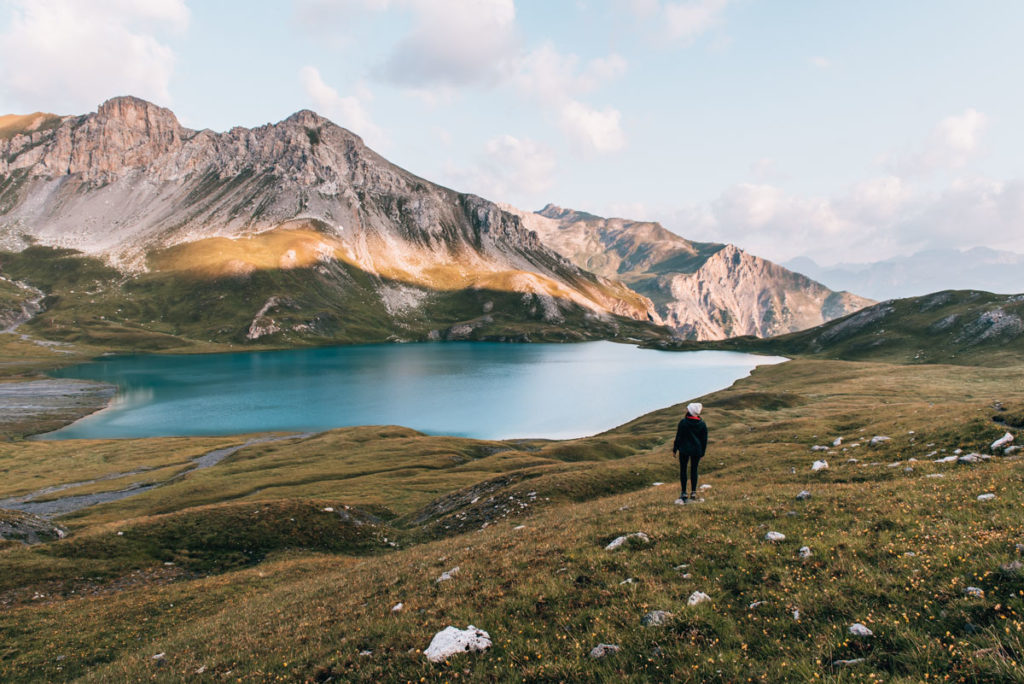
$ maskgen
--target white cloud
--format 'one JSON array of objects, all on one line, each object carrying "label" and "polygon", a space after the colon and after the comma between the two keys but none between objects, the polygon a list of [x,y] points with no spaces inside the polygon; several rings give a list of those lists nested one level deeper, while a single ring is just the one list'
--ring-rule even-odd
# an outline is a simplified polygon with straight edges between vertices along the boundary
[{"label": "white cloud", "polygon": [[810,63],[815,67],[821,69],[827,69],[832,66],[832,62],[828,58],[821,56],[815,56],[810,58]]},{"label": "white cloud", "polygon": [[946,117],[937,124],[928,139],[918,149],[900,154],[890,154],[883,157],[884,166],[898,175],[909,176],[925,175],[943,169],[956,169],[964,167],[980,150],[982,136],[988,124],[988,119],[984,114],[970,107],[962,115]]},{"label": "white cloud", "polygon": [[550,189],[553,185],[557,164],[554,154],[544,146],[529,139],[521,139],[505,134],[489,140],[472,168],[460,168],[450,164],[447,173],[453,184],[494,200],[507,202],[534,198]]},{"label": "white cloud", "polygon": [[560,109],[560,118],[563,129],[576,149],[584,153],[606,153],[620,150],[625,147],[626,139],[621,127],[621,113],[612,107],[598,110],[574,100],[565,103]]},{"label": "white cloud", "polygon": [[413,29],[400,40],[379,70],[379,74],[388,81],[403,86],[457,86],[496,82],[506,61],[513,58],[518,50],[514,0],[397,0],[392,4],[409,9],[415,16]]},{"label": "white cloud", "polygon": [[372,94],[365,88],[359,88],[360,92],[353,96],[341,96],[337,90],[325,83],[317,69],[307,65],[300,70],[299,77],[301,83],[317,112],[361,136],[372,147],[379,148],[387,145],[387,139],[381,128],[374,123],[363,102],[372,98]]},{"label": "white cloud", "polygon": [[91,110],[102,101],[114,95],[131,94],[165,104],[170,104],[169,84],[175,61],[174,51],[161,39],[168,34],[180,34],[188,27],[189,11],[183,0],[148,0],[144,2],[125,0],[14,0],[10,5],[9,29],[0,38],[0,91],[16,106],[29,111],[42,109],[62,113],[77,113]]},{"label": "white cloud", "polygon": [[721,16],[728,4],[728,0],[687,0],[682,2],[667,2],[662,9],[662,18],[669,37],[687,44],[716,25],[721,21]]}]

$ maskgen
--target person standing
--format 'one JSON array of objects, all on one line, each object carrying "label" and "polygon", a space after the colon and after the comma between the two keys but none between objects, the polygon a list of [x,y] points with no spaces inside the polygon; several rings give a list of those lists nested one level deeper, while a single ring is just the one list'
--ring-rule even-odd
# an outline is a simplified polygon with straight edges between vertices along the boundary
[{"label": "person standing", "polygon": [[694,502],[699,501],[697,494],[698,465],[706,450],[708,435],[707,425],[700,416],[703,407],[701,403],[694,402],[687,405],[687,414],[678,424],[677,431],[673,447],[673,455],[678,454],[680,467],[681,494],[676,503],[687,503],[687,463],[692,484],[689,500]]}]

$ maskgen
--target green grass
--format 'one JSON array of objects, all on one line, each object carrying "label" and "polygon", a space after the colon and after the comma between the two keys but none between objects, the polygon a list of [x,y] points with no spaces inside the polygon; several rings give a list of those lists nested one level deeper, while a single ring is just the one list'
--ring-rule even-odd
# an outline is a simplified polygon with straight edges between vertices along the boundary
[{"label": "green grass", "polygon": [[[1021,460],[1002,456],[973,466],[934,463],[930,452],[980,451],[1006,430],[992,415],[1017,416],[1024,408],[1024,367],[911,366],[805,360],[761,368],[731,388],[703,398],[712,438],[701,476],[711,486],[702,505],[674,506],[676,467],[667,449],[681,406],[652,413],[606,433],[581,440],[491,442],[423,436],[402,428],[349,428],[296,442],[253,445],[217,466],[167,486],[67,518],[68,540],[0,550],[5,589],[0,589],[0,679],[186,680],[202,668],[206,679],[349,681],[560,681],[618,679],[633,681],[926,681],[1024,681],[1020,635],[1024,625],[1024,577],[1000,567],[1013,561],[1024,538]],[[493,649],[433,666],[421,655],[436,630],[471,623],[491,633]],[[182,457],[161,457],[154,439],[110,444],[112,471],[125,466],[113,452],[148,449],[151,465],[168,467]],[[637,531],[649,533],[654,544],[609,553],[603,548],[613,537]],[[822,473],[811,473],[812,444],[829,444],[837,435],[845,438]],[[655,608],[675,613],[665,627],[643,627],[640,618]],[[620,654],[596,662],[586,655],[599,642],[622,645]],[[867,624],[876,637],[861,640],[845,633],[852,622]],[[686,598],[697,589],[711,595],[712,603],[688,608]],[[832,661],[864,657],[863,664],[837,671]],[[893,438],[879,447],[859,446],[878,433]],[[461,570],[450,583],[433,581],[456,564]],[[350,505],[350,521],[322,510]],[[763,541],[768,529],[786,534],[782,544]],[[981,587],[985,598],[966,597],[965,586]],[[68,444],[10,446],[70,450]],[[105,460],[97,453],[88,467],[103,470]],[[814,555],[802,560],[796,551],[806,544]],[[794,499],[802,488],[813,492],[807,502]],[[977,502],[983,491],[997,494],[995,501]]]}]

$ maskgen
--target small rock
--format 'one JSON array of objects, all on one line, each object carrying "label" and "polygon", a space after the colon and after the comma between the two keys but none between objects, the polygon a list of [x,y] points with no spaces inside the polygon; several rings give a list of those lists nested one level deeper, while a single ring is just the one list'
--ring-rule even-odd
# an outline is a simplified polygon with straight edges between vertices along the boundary
[{"label": "small rock", "polygon": [[513,528],[513,530],[520,530],[525,529],[526,526],[521,524]]},{"label": "small rock", "polygon": [[1014,441],[1014,435],[1007,431],[1002,437],[996,440],[991,444],[991,448],[993,451],[1000,448],[1004,447],[1010,444]]},{"label": "small rock", "polygon": [[651,485],[655,487],[664,485],[664,482],[655,482]]},{"label": "small rock", "polygon": [[749,610],[756,610],[767,603],[767,601],[762,600],[760,601],[756,601],[749,604],[748,607]]},{"label": "small rock", "polygon": [[712,485],[708,484],[703,484],[697,489],[702,490],[707,490],[712,488]]},{"label": "small rock", "polygon": [[876,435],[869,440],[869,446],[877,446],[891,440],[889,436]]},{"label": "small rock", "polygon": [[637,582],[638,581],[634,578],[630,577],[620,582],[620,585],[627,585],[636,584]]},{"label": "small rock", "polygon": [[321,509],[324,512],[332,513],[335,509],[332,507],[325,507]]},{"label": "small rock", "polygon": [[796,500],[806,500],[811,498],[811,493],[807,490],[801,490],[796,496]]},{"label": "small rock", "polygon": [[832,445],[833,447],[837,447],[841,446],[843,442],[843,438],[842,437],[838,437],[833,441]]},{"label": "small rock", "polygon": [[815,445],[811,447],[811,451],[814,452],[828,451],[829,447],[821,445]]},{"label": "small rock", "polygon": [[442,573],[435,581],[439,583],[451,580],[458,574],[460,570],[460,566],[455,566],[450,570]]},{"label": "small rock", "polygon": [[685,505],[687,502],[687,500],[681,498],[677,498],[674,502],[674,504],[679,505]]},{"label": "small rock", "polygon": [[1021,574],[1021,571],[1024,570],[1024,564],[1022,564],[1020,560],[1015,560],[1008,563],[1004,564],[999,567],[1003,572],[1011,574]]},{"label": "small rock", "polygon": [[795,621],[799,621],[801,616],[799,609],[793,609],[791,613],[792,617]]},{"label": "small rock", "polygon": [[977,500],[980,502],[985,502],[990,501],[996,498],[996,495],[993,493],[986,493],[984,494],[978,495]]},{"label": "small rock", "polygon": [[855,623],[849,626],[848,630],[851,635],[862,637],[869,637],[873,636],[873,632],[871,630],[861,623]]},{"label": "small rock", "polygon": [[905,557],[915,557],[917,554],[913,551],[907,551],[903,553],[904,558]]},{"label": "small rock", "polygon": [[165,652],[161,652],[151,656],[151,659],[157,661],[161,660],[165,658]]},{"label": "small rock", "polygon": [[685,570],[685,569],[689,567],[688,564],[681,564],[674,567],[674,570],[679,571]]},{"label": "small rock", "polygon": [[362,656],[366,657],[368,656],[372,656],[372,651],[370,650],[363,650],[359,652],[359,655]]},{"label": "small rock", "polygon": [[395,613],[403,611],[404,607],[404,603],[400,602],[391,607],[391,613]]},{"label": "small rock", "polygon": [[833,661],[832,665],[837,668],[841,668],[852,667],[860,664],[866,661],[864,658],[857,658],[853,659],[842,659]]},{"label": "small rock", "polygon": [[804,546],[799,549],[798,553],[800,558],[805,559],[809,558],[813,556],[813,552],[811,550],[808,546]]},{"label": "small rock", "polygon": [[787,538],[784,534],[774,531],[769,531],[764,538],[766,541],[775,542],[779,542],[783,541]]},{"label": "small rock", "polygon": [[963,453],[963,449],[959,448],[958,448],[953,451],[953,454],[958,456]]},{"label": "small rock", "polygon": [[830,464],[825,460],[819,460],[812,463],[811,469],[815,472],[828,469]]},{"label": "small rock", "polygon": [[205,665],[201,666],[196,670],[195,669],[195,674],[204,674],[208,666]]},{"label": "small rock", "polygon": [[984,590],[977,587],[969,586],[964,588],[963,593],[967,596],[973,598],[984,598],[985,594]]},{"label": "small rock", "polygon": [[626,544],[629,539],[636,539],[643,544],[647,544],[651,542],[650,536],[643,532],[637,532],[618,537],[608,544],[604,549],[610,551],[615,550]]},{"label": "small rock", "polygon": [[1013,445],[1015,446],[1010,446],[1005,448],[1003,452],[1005,456],[1010,456],[1017,452],[1022,450],[1022,447],[1018,445]]},{"label": "small rock", "polygon": [[453,626],[449,626],[435,634],[424,654],[430,662],[441,662],[454,655],[466,652],[481,652],[490,648],[492,644],[488,633],[469,625],[464,631]]},{"label": "small rock", "polygon": [[702,603],[707,602],[711,600],[710,596],[700,591],[694,591],[690,596],[687,601],[687,606],[696,606]]},{"label": "small rock", "polygon": [[951,455],[945,457],[933,460],[936,463],[947,463],[954,462],[958,460],[958,455]]},{"label": "small rock", "polygon": [[599,659],[607,657],[607,656],[617,654],[621,649],[619,645],[615,644],[608,644],[600,643],[590,651],[589,656],[594,659]]},{"label": "small rock", "polygon": [[977,454],[972,453],[970,454],[963,455],[958,458],[958,462],[967,464],[976,463],[983,459]]},{"label": "small rock", "polygon": [[946,476],[942,473],[930,473],[932,474],[928,474],[924,477],[936,479],[937,478],[943,478]]},{"label": "small rock", "polygon": [[674,617],[674,614],[670,612],[661,610],[654,610],[645,615],[642,619],[642,624],[646,626],[664,626],[670,619]]}]

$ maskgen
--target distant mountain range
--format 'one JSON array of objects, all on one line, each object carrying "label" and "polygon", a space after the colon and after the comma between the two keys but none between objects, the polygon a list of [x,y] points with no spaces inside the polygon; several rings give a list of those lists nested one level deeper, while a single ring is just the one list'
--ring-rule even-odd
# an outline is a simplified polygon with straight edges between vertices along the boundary
[{"label": "distant mountain range", "polygon": [[171,111],[130,96],[104,102],[95,113],[73,117],[42,113],[0,117],[0,246],[3,275],[38,286],[48,294],[37,328],[52,336],[86,334],[93,340],[135,340],[148,334],[204,341],[277,344],[428,339],[648,339],[675,334],[695,340],[742,334],[769,335],[812,326],[863,306],[867,300],[831,290],[730,245],[692,243],[652,224],[610,219],[549,207],[539,214],[519,211],[433,184],[394,165],[367,148],[357,136],[310,111],[301,111],[278,123],[221,133],[183,128]]},{"label": "distant mountain range", "polygon": [[854,289],[859,293],[877,300],[916,296],[947,289],[972,289],[1005,294],[1024,293],[1024,255],[1006,251],[999,251],[984,247],[976,247],[968,250],[942,249],[922,251],[909,256],[893,258],[873,263],[845,263],[832,266],[820,266],[809,257],[799,257],[785,263],[786,267],[805,274],[835,289]]}]

